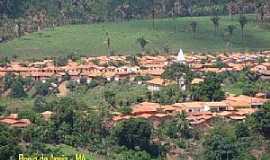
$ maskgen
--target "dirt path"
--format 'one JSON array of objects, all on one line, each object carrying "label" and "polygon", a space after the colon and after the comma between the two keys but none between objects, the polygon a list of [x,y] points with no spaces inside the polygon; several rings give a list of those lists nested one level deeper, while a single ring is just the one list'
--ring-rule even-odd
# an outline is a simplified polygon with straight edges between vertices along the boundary
[{"label": "dirt path", "polygon": [[58,88],[59,92],[60,93],[56,96],[60,97],[64,97],[68,95],[69,94],[69,90],[66,86],[66,84],[69,82],[65,81],[61,83]]}]

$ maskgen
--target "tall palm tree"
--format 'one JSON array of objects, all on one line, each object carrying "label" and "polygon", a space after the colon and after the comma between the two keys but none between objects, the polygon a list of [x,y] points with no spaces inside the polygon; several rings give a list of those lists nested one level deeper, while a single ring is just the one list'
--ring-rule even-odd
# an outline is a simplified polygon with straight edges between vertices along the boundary
[{"label": "tall palm tree", "polygon": [[108,56],[110,56],[112,51],[111,48],[111,39],[108,32],[106,32],[106,39],[107,37],[106,42],[107,46]]},{"label": "tall palm tree", "polygon": [[234,25],[229,25],[228,24],[227,29],[229,33],[231,37],[232,36],[234,31],[236,28],[236,26]]},{"label": "tall palm tree", "polygon": [[197,32],[197,28],[198,24],[196,21],[192,21],[190,25],[191,25],[191,28],[193,33],[193,37],[195,37],[195,33]]},{"label": "tall palm tree", "polygon": [[148,41],[143,37],[139,37],[141,38],[137,38],[137,42],[140,46],[143,53],[144,53],[145,47],[149,42],[150,41]]},{"label": "tall palm tree", "polygon": [[248,22],[248,20],[246,16],[245,15],[241,15],[239,19],[240,26],[241,26],[242,40],[244,39],[244,29]]},{"label": "tall palm tree", "polygon": [[215,30],[215,35],[217,32],[219,27],[219,23],[220,17],[216,15],[217,16],[212,17],[211,20],[214,26]]},{"label": "tall palm tree", "polygon": [[155,30],[155,0],[152,0],[152,29]]}]

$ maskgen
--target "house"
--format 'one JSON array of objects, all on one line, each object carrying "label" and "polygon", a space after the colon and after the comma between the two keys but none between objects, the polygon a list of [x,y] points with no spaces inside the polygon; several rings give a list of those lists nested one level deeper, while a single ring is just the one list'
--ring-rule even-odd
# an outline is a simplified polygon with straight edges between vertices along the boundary
[{"label": "house", "polygon": [[228,105],[224,102],[206,102],[204,103],[205,109],[205,110],[213,112],[217,112],[226,111],[228,110]]},{"label": "house", "polygon": [[171,80],[168,80],[160,78],[155,78],[153,79],[146,82],[146,83],[148,86],[148,90],[150,90],[152,92],[159,91],[161,87],[164,87],[169,85],[176,84],[176,82]]},{"label": "house", "polygon": [[241,108],[258,108],[265,104],[268,100],[267,99],[252,97],[241,95],[240,96],[234,97],[235,96],[230,96],[226,98],[227,99],[222,102],[225,102],[228,106],[229,107],[230,107],[235,110]]},{"label": "house", "polygon": [[18,121],[10,125],[11,127],[24,128],[29,126],[30,124],[31,126],[31,121],[28,119],[19,119],[21,120],[16,120]]},{"label": "house", "polygon": [[194,78],[191,83],[193,85],[199,84],[205,81],[203,80],[205,79],[199,78]]},{"label": "house", "polygon": [[169,114],[173,113],[177,111],[177,108],[172,106],[173,105],[163,105],[165,106],[161,106],[162,111],[165,113]]},{"label": "house", "polygon": [[189,113],[187,119],[190,123],[192,125],[199,126],[197,125],[202,125],[207,123],[214,117],[212,113],[210,112],[200,112],[196,113]]},{"label": "house", "polygon": [[181,108],[186,112],[188,113],[195,112],[201,112],[208,111],[205,109],[205,105],[204,107],[203,102],[187,102],[183,103],[177,103],[172,106],[176,107]]},{"label": "house", "polygon": [[50,120],[54,113],[50,111],[44,111],[46,112],[42,112],[41,114],[45,121],[46,119],[46,121]]},{"label": "house", "polygon": [[158,69],[160,68],[156,69],[144,69],[140,70],[139,74],[143,76],[150,76],[154,78],[158,78],[162,76],[161,75],[164,73],[164,69]]},{"label": "house", "polygon": [[250,70],[254,72],[266,71],[268,69],[267,66],[263,65],[257,65]]},{"label": "house", "polygon": [[270,70],[259,70],[261,71],[257,71],[258,75],[259,75],[261,80],[270,81]]},{"label": "house", "polygon": [[132,107],[132,111],[131,114],[137,116],[137,115],[148,114],[154,114],[161,110],[161,108],[160,104],[156,103],[146,102],[142,102],[144,103],[137,104]]},{"label": "house", "polygon": [[9,116],[3,117],[0,119],[0,123],[13,127],[21,128],[28,127],[30,124],[31,126],[31,121],[28,119],[18,119],[18,115],[16,114],[10,114]]}]

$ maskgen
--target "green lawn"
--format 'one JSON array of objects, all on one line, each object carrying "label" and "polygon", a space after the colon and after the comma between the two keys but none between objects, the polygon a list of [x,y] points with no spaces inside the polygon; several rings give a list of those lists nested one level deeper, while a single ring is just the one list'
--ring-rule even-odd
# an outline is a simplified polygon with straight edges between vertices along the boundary
[{"label": "green lawn", "polygon": [[[102,160],[104,159],[100,156],[93,154],[88,153],[87,151],[79,150],[71,146],[69,146],[64,144],[58,145],[51,145],[47,144],[47,148],[48,147],[51,149],[58,149],[65,155],[63,156],[68,156],[75,157],[76,154],[80,154],[85,156],[86,160]],[[55,155],[58,156],[60,155]]]},{"label": "green lawn", "polygon": [[[221,17],[220,24],[220,32],[216,35],[213,33],[214,27],[209,17],[184,17],[182,18],[178,18],[174,21],[171,19],[161,19],[156,21],[156,30],[152,30],[152,20],[136,20],[128,22],[110,23],[104,23],[89,25],[70,25],[56,28],[54,31],[47,29],[43,32],[31,34],[0,45],[0,55],[9,56],[16,55],[22,58],[38,58],[52,56],[66,55],[75,52],[85,55],[103,55],[107,54],[106,47],[106,31],[110,34],[113,51],[117,54],[134,54],[139,52],[140,48],[136,41],[138,37],[143,36],[150,42],[145,49],[153,52],[158,50],[162,52],[164,47],[168,46],[170,49],[175,51],[182,47],[186,51],[190,51],[211,52],[228,50],[223,37],[224,30],[226,26],[232,24],[237,25],[230,50],[242,50],[265,49],[269,48],[270,38],[269,27],[261,27],[250,21],[247,27],[247,31],[246,40],[241,41],[241,34],[237,16],[232,20],[228,17]],[[191,21],[198,21],[198,32],[194,38],[190,30],[190,25]],[[249,18],[254,20],[254,16],[249,16]],[[177,28],[177,32],[175,32],[175,25]]]},{"label": "green lawn", "polygon": [[23,110],[27,110],[32,108],[33,106],[33,99],[29,98],[21,99],[17,99],[9,97],[0,97],[0,104],[4,104],[8,106],[7,110],[12,113],[16,113]]},{"label": "green lawn", "polygon": [[126,84],[119,84],[116,82],[111,82],[113,83],[109,83],[104,86],[98,86],[92,89],[90,89],[86,91],[84,86],[80,87],[74,92],[72,94],[73,97],[77,100],[85,103],[90,107],[94,108],[104,103],[104,93],[107,91],[113,91],[115,94],[115,98],[116,104],[118,104],[128,102],[135,103],[139,100],[147,99],[146,95],[148,90],[147,90],[146,86],[137,85],[133,84],[134,85]]}]

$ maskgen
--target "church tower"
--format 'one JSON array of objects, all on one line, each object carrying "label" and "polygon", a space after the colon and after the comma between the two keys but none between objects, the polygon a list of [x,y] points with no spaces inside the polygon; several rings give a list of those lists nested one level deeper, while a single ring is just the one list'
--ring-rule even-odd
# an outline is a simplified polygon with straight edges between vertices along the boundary
[{"label": "church tower", "polygon": [[[186,86],[185,73],[183,73],[183,74],[180,78],[179,76],[178,82],[179,80],[178,84],[179,82],[179,87],[180,87],[182,91],[186,91]],[[181,48],[180,50],[177,57],[177,63],[184,64],[186,63],[183,51]]]},{"label": "church tower", "polygon": [[182,49],[180,49],[179,53],[178,51],[177,62],[181,64],[185,64],[185,59],[184,54]]}]

